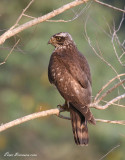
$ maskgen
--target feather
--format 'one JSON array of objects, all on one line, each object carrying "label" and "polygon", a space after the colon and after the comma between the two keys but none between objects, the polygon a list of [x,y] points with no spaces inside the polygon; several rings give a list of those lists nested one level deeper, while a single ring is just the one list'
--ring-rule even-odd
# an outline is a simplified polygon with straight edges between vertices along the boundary
[{"label": "feather", "polygon": [[88,145],[89,140],[88,131],[87,125],[87,121],[86,121],[84,116],[70,104],[70,110],[69,108],[71,117],[72,128],[74,136],[74,139],[76,144],[81,146],[86,145]]}]

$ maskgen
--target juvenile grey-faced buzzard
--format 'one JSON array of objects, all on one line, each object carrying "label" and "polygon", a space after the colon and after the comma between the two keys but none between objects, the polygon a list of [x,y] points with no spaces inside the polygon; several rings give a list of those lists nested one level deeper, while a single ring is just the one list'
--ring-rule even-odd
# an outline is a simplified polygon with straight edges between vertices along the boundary
[{"label": "juvenile grey-faced buzzard", "polygon": [[78,145],[87,145],[89,139],[88,134],[87,121],[90,123],[95,124],[95,120],[88,106],[88,105],[91,101],[91,76],[89,67],[88,63],[86,59],[78,50],[70,34],[66,32],[61,32],[56,34],[51,37],[48,43],[53,45],[55,48],[51,56],[48,69],[48,75],[50,83],[54,84],[57,88],[60,93],[65,100],[68,105],[70,113],[72,126],[75,142]]}]

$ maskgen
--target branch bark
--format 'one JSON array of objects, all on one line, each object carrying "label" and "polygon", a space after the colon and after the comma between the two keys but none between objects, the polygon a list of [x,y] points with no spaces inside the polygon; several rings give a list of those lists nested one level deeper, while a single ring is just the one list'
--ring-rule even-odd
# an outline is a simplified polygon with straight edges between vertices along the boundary
[{"label": "branch bark", "polygon": [[52,115],[57,115],[58,116],[60,112],[60,109],[56,108],[57,109],[52,109],[44,111],[31,114],[20,118],[12,121],[5,124],[1,124],[0,128],[0,132],[1,132],[7,129],[20,124],[25,122],[31,120],[38,118],[47,116]]}]

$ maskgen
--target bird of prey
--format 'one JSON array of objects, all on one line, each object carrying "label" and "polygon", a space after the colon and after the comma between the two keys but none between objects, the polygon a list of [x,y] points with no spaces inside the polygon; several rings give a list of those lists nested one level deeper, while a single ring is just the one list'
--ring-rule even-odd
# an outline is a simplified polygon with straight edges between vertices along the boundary
[{"label": "bird of prey", "polygon": [[65,99],[65,103],[67,104],[70,114],[75,143],[78,145],[87,145],[89,140],[88,132],[87,123],[88,122],[92,124],[96,124],[95,120],[88,106],[91,102],[91,92],[92,94],[91,83],[92,85],[91,78],[90,69],[87,61],[83,54],[80,53],[77,48],[75,43],[72,38],[70,34],[66,32],[61,32],[56,34],[51,37],[48,43],[53,45],[55,48],[51,56],[48,68],[48,76],[50,83],[54,84],[63,98]]}]

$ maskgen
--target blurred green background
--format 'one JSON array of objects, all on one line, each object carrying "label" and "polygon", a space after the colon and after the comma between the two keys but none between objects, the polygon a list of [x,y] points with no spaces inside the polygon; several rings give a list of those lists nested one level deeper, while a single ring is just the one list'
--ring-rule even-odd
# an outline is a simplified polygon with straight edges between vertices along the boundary
[{"label": "blurred green background", "polygon": [[[61,19],[68,20],[73,19],[77,14],[79,17],[67,23],[44,22],[26,30],[7,40],[4,44],[0,46],[0,64],[6,58],[16,41],[19,39],[21,40],[7,60],[6,63],[0,66],[0,124],[5,123],[23,116],[42,110],[54,108],[59,104],[63,104],[65,102],[54,87],[50,85],[47,75],[48,64],[50,56],[54,48],[47,45],[49,38],[54,34],[61,31],[70,33],[76,43],[78,48],[87,58],[90,65],[92,75],[93,87],[93,97],[100,90],[103,85],[116,75],[116,73],[95,55],[85,38],[85,24],[87,21],[87,31],[92,43],[96,49],[99,47],[102,55],[116,70],[120,74],[125,72],[125,68],[120,65],[113,50],[109,28],[113,31],[114,23],[117,30],[122,17],[122,13],[112,9],[90,2],[69,10],[53,18],[56,20]],[[88,147],[80,147],[75,145],[73,138],[72,130],[70,121],[64,120],[54,116],[36,119],[11,128],[1,133],[0,134],[0,160],[12,159],[25,160],[64,160],[98,160],[102,157],[114,147],[120,145],[117,149],[114,150],[103,159],[108,160],[125,160],[125,127],[118,125],[99,123],[95,126],[89,125],[89,129],[90,141]],[[30,0],[0,0],[0,35],[8,29],[14,24],[22,11],[26,7]],[[41,16],[71,1],[57,0],[36,0],[27,11],[26,14],[35,17]],[[105,110],[98,110],[92,109],[95,118],[115,120],[125,120],[125,110],[122,108],[113,106]],[[105,2],[122,9],[125,4],[125,0],[106,0]],[[4,156],[6,152],[13,154],[17,152],[21,154],[37,154],[37,157],[10,157]],[[125,92],[121,86],[111,94],[104,100],[109,100]],[[125,39],[125,23],[124,21],[118,33],[119,38],[121,42]],[[21,24],[31,19],[24,16],[19,23]],[[119,47],[116,44],[117,51],[119,55],[122,53]],[[121,101],[123,105],[125,102]]]}]

